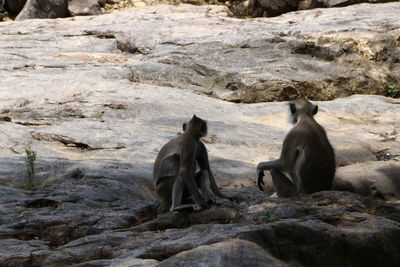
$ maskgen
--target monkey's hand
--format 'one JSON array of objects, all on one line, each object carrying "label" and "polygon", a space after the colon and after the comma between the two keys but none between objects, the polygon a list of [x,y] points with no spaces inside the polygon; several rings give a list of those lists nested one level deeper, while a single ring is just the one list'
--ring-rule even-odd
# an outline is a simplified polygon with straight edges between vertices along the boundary
[{"label": "monkey's hand", "polygon": [[264,175],[264,171],[260,170],[258,170],[258,173],[257,184],[260,190],[263,191],[263,185],[265,185],[264,181],[263,180]]}]

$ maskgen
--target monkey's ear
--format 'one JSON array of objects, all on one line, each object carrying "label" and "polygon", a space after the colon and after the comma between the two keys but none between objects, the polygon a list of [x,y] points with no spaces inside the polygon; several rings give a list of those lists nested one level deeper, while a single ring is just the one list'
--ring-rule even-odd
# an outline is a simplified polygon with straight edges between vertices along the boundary
[{"label": "monkey's ear", "polygon": [[318,105],[314,105],[313,108],[312,113],[313,115],[317,114],[318,110]]},{"label": "monkey's ear", "polygon": [[183,123],[183,126],[182,124],[183,131],[186,131],[187,125],[187,123]]},{"label": "monkey's ear", "polygon": [[290,112],[293,114],[297,113],[296,112],[296,107],[294,103],[290,102],[289,104],[290,108]]}]

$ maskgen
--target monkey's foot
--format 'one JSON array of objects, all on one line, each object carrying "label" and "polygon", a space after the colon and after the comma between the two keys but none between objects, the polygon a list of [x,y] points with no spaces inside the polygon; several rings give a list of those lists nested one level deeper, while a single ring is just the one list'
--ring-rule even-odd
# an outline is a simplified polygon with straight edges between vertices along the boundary
[{"label": "monkey's foot", "polygon": [[239,197],[234,196],[232,197],[227,197],[228,200],[235,203],[239,203],[240,202],[238,198]]},{"label": "monkey's foot", "polygon": [[234,202],[231,198],[225,198],[213,197],[208,199],[208,203],[212,204],[221,205],[225,203]]},{"label": "monkey's foot", "polygon": [[223,202],[223,200],[218,198],[209,198],[208,201],[208,203],[212,204],[221,205]]}]

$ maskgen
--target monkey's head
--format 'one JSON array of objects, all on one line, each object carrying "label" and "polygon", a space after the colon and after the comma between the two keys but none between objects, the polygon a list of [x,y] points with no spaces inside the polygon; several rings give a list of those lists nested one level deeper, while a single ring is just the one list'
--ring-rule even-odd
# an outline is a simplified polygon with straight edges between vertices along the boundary
[{"label": "monkey's head", "polygon": [[293,101],[289,102],[289,122],[295,125],[298,121],[300,116],[304,116],[313,117],[318,111],[318,106],[304,99],[300,99]]},{"label": "monkey's head", "polygon": [[200,138],[201,137],[205,137],[207,134],[207,122],[200,118],[195,115],[193,115],[192,119],[188,122],[183,124],[183,131],[186,132],[186,131],[191,133]]}]

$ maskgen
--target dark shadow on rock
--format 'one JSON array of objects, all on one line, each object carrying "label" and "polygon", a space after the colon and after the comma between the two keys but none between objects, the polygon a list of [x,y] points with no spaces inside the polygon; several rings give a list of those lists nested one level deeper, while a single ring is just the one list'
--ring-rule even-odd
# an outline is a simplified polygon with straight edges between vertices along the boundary
[{"label": "dark shadow on rock", "polygon": [[[1,179],[11,185],[18,184],[17,188],[0,186],[0,235],[3,239],[12,238],[20,240],[34,240],[39,239],[47,242],[50,247],[55,248],[83,237],[102,233],[106,231],[118,229],[125,229],[154,218],[157,214],[157,203],[147,171],[151,166],[145,164],[137,165],[110,159],[100,159],[83,161],[58,158],[52,158],[38,157],[34,164],[36,172],[33,178],[36,189],[31,191],[22,189],[25,182],[26,170],[26,157],[14,157],[10,158],[1,158],[0,163],[11,163],[1,170]],[[15,182],[15,178],[21,181]]]},{"label": "dark shadow on rock", "polygon": [[56,208],[58,207],[60,203],[57,201],[50,199],[42,198],[41,198],[25,202],[25,207],[30,208],[36,208],[51,207]]},{"label": "dark shadow on rock", "polygon": [[149,231],[158,231],[175,228],[182,228],[187,227],[198,224],[210,224],[217,223],[224,224],[231,223],[238,215],[238,211],[239,209],[237,203],[230,203],[226,203],[218,206],[217,205],[213,205],[208,208],[201,211],[195,212],[182,212],[178,211],[172,212],[167,212],[161,215],[157,218],[151,221],[146,222],[130,229],[134,231],[140,232]]}]

